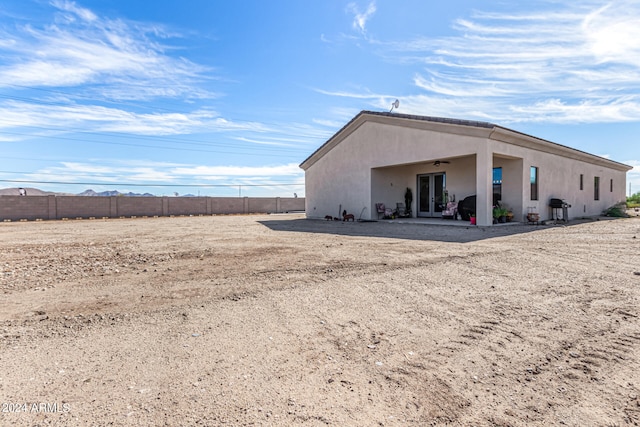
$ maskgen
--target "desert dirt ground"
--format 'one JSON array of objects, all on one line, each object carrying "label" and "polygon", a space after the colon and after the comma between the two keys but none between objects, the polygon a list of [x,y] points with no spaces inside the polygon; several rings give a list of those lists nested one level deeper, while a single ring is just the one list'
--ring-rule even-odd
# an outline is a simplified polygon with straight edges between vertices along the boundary
[{"label": "desert dirt ground", "polygon": [[456,227],[382,222],[342,222],[307,220],[296,214],[0,223],[0,426],[114,426],[143,425],[166,426],[268,425],[343,426],[450,425],[467,426],[623,426],[640,424],[640,218],[588,221],[549,226]]}]

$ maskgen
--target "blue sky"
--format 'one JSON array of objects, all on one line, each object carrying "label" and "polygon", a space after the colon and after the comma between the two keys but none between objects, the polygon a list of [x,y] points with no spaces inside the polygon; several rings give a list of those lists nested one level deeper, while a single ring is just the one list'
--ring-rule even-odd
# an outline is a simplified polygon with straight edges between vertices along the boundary
[{"label": "blue sky", "polygon": [[487,121],[634,166],[627,179],[633,193],[640,191],[640,2],[535,0],[528,2],[452,0],[445,3],[419,0],[327,1],[95,0],[6,0],[0,3],[0,149],[0,188],[20,186],[75,193],[88,189],[223,196],[304,196],[304,172],[297,165],[361,110],[388,111],[396,97],[400,102],[399,113],[415,114]]}]

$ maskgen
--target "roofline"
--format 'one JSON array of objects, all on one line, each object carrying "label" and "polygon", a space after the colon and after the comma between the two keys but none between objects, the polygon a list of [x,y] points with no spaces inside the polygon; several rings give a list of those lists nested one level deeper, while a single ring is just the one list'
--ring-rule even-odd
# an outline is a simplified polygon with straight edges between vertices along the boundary
[{"label": "roofline", "polygon": [[616,161],[564,145],[501,126],[495,125],[494,129],[490,137],[491,139],[525,147],[532,148],[524,143],[527,142],[532,142],[538,145],[538,149],[545,152],[583,161],[597,164],[621,171],[629,171],[634,167]]},{"label": "roofline", "polygon": [[487,138],[529,148],[533,148],[526,143],[533,143],[537,145],[538,150],[575,159],[598,164],[622,171],[630,171],[633,167],[622,163],[573,148],[488,122],[405,114],[386,112],[379,112],[363,110],[355,116],[322,145],[309,156],[299,165],[302,169],[306,170],[327,152],[368,120],[366,116],[375,116],[381,118],[388,118],[392,120],[426,122],[458,126],[469,128],[474,128],[478,131],[485,130]]}]

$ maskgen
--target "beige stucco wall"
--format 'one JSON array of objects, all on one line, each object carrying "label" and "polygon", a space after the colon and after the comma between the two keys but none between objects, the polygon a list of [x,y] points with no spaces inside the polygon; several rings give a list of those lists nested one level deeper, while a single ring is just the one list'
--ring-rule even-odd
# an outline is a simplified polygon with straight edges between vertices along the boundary
[{"label": "beige stucco wall", "polygon": [[[306,171],[305,180],[306,214],[311,218],[321,218],[328,215],[336,217],[341,215],[341,209],[359,216],[361,209],[370,205],[370,168],[366,167],[364,161],[348,161],[354,158],[359,159],[359,145],[341,144],[320,160],[313,167]],[[314,196],[310,199],[306,196],[310,194]]]},{"label": "beige stucco wall", "polygon": [[[570,218],[599,215],[603,210],[625,199],[626,170],[622,170],[619,164],[608,167],[607,160],[503,129],[483,128],[415,120],[405,120],[392,117],[377,117],[346,128],[337,140],[320,149],[306,167],[306,187],[307,217],[320,219],[326,215],[338,216],[341,208],[364,219],[377,218],[375,203],[384,203],[393,209],[398,202],[403,203],[406,187],[412,188],[414,199],[411,209],[415,217],[417,200],[417,175],[438,172],[446,172],[448,193],[459,201],[467,196],[475,194],[488,196],[484,201],[479,199],[479,224],[488,225],[490,221],[493,167],[503,167],[502,201],[514,211],[516,220],[522,221],[529,210],[538,211],[544,220],[550,217],[549,198],[563,198],[573,206],[569,211]],[[539,167],[539,197],[537,201],[530,200],[530,166]],[[595,176],[600,176],[600,201],[594,201],[593,181]],[[584,190],[579,189],[580,174],[584,174]],[[448,160],[449,164],[433,165],[434,160]],[[609,190],[613,179],[613,191]]]},{"label": "beige stucco wall", "polygon": [[[521,190],[522,216],[517,220],[522,220],[530,208],[540,213],[542,219],[549,219],[551,213],[548,205],[550,198],[560,198],[565,200],[573,206],[569,210],[569,218],[591,217],[599,215],[606,209],[617,203],[625,200],[626,171],[621,171],[584,161],[565,157],[560,155],[538,151],[534,149],[511,145],[503,142],[493,141],[494,147],[494,154],[507,155],[521,158],[522,165],[521,172]],[[531,166],[538,166],[539,184],[539,196],[537,201],[531,200],[530,171]],[[600,201],[594,201],[594,176],[600,177]],[[584,175],[584,182],[583,191],[579,188],[580,174]],[[503,181],[507,181],[509,186],[516,183],[503,176]],[[613,191],[610,191],[610,183],[613,179]],[[503,194],[508,193],[503,185]],[[494,167],[501,159],[494,161]]]},{"label": "beige stucco wall", "polygon": [[[372,122],[366,122],[320,158],[314,165],[306,170],[305,178],[306,186],[307,216],[311,218],[321,218],[327,215],[337,216],[339,206],[358,217],[362,211],[362,218],[376,218],[375,203],[383,202],[395,207],[395,202],[403,202],[406,187],[413,188],[415,205],[416,170],[429,170],[431,166],[423,163],[447,156],[462,156],[474,153],[474,147],[484,139],[465,135],[445,134],[433,130],[412,128]],[[371,168],[380,168],[394,165],[405,165],[406,169],[379,170],[372,174]],[[375,193],[376,199],[372,199],[372,189]],[[382,196],[378,195],[378,191],[383,192]]]}]

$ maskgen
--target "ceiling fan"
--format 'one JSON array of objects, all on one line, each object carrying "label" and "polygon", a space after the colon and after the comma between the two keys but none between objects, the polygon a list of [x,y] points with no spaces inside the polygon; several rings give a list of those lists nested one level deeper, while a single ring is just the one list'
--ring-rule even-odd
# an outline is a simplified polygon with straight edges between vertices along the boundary
[{"label": "ceiling fan", "polygon": [[447,161],[442,161],[438,160],[433,163],[434,166],[438,167],[442,164],[448,164],[451,162]]}]

